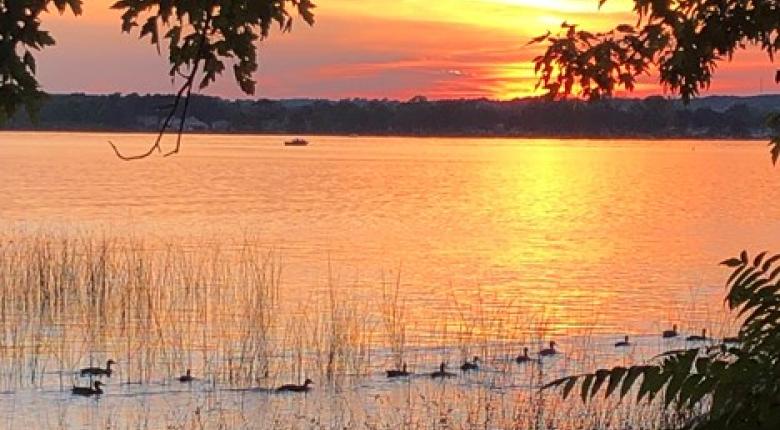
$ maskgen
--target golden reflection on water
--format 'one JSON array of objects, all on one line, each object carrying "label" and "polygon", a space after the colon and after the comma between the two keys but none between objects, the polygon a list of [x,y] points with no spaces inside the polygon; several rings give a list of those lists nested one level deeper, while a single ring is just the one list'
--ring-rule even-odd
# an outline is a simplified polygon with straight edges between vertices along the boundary
[{"label": "golden reflection on water", "polygon": [[0,134],[0,192],[3,197],[0,218],[6,226],[77,231],[84,235],[103,230],[121,236],[131,233],[148,241],[198,242],[257,237],[256,246],[279,249],[283,259],[285,296],[291,307],[310,300],[313,293],[325,291],[332,270],[340,289],[357,301],[374,297],[383,275],[402,269],[402,292],[408,304],[407,318],[422,337],[430,326],[460,325],[465,307],[471,315],[477,295],[482,297],[480,308],[509,309],[547,322],[545,331],[572,334],[585,329],[605,333],[652,332],[674,321],[694,325],[718,312],[722,274],[715,263],[744,247],[772,250],[778,230],[777,179],[762,145],[748,142],[590,141],[499,139],[438,139],[313,137],[308,148],[284,148],[282,136],[189,136],[182,156],[126,164],[113,158],[104,141],[111,139],[127,148],[144,146],[150,135],[50,134],[5,133]]},{"label": "golden reflection on water", "polygon": [[[632,363],[686,343],[660,341],[658,332],[676,322],[684,333],[707,327],[717,336],[732,334],[721,307],[723,273],[715,263],[741,250],[778,249],[780,204],[778,182],[763,145],[752,142],[606,141],[310,137],[309,148],[285,148],[276,136],[188,136],[181,156],[127,163],[114,159],[105,140],[140,148],[152,138],[147,135],[0,133],[0,397],[0,414],[29,427],[171,428],[342,427],[437,428],[445,422],[455,427],[526,428],[543,419],[557,419],[556,428],[608,427],[573,404],[554,404],[546,416],[535,401],[540,380],[606,365]],[[117,357],[119,370],[100,403],[71,398],[72,369]],[[487,371],[438,384],[425,375],[403,383],[387,382],[383,372],[403,359],[418,373],[429,372],[444,360],[453,368],[473,354],[484,358]],[[551,338],[557,339],[564,354],[537,367],[519,367],[511,360],[525,344],[534,352]],[[269,388],[315,375],[317,387],[308,397],[277,396]],[[656,407],[631,409],[624,403],[614,419],[646,423],[659,418]],[[204,380],[184,389],[170,381],[187,366]],[[637,346],[617,352],[611,344],[628,332]]]}]

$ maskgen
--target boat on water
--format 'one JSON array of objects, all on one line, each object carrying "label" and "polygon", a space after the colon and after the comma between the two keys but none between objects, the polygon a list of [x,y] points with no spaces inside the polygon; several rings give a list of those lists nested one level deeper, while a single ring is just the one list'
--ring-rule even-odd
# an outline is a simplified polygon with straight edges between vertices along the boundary
[{"label": "boat on water", "polygon": [[309,144],[307,140],[299,138],[294,139],[283,142],[285,146],[305,146]]}]

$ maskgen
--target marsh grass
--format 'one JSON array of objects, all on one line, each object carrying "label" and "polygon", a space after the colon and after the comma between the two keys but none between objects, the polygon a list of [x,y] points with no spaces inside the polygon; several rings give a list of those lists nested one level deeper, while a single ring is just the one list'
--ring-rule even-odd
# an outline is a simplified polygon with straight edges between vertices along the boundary
[{"label": "marsh grass", "polygon": [[[105,428],[169,428],[173,429],[256,428],[258,422],[273,428],[408,428],[561,429],[658,428],[673,421],[675,416],[655,403],[643,405],[617,403],[609,399],[587,402],[563,402],[556,394],[538,391],[543,383],[561,375],[593,370],[600,364],[639,359],[669,348],[659,341],[622,355],[613,352],[600,353],[596,336],[586,328],[559,338],[564,355],[519,366],[514,360],[525,345],[534,353],[553,338],[555,316],[496,299],[477,287],[472,298],[448,297],[447,309],[431,328],[412,327],[404,297],[400,266],[375,287],[382,293],[371,300],[357,300],[344,292],[352,289],[329,266],[326,284],[298,302],[284,298],[282,253],[258,249],[250,239],[219,245],[206,241],[193,244],[151,242],[131,237],[0,231],[0,391],[55,387],[66,394],[81,367],[103,365],[109,357],[117,361],[114,392],[122,387],[150,387],[163,392],[188,368],[200,379],[197,387],[185,390],[190,400],[185,405],[162,407],[153,400],[138,400],[144,407],[132,407],[103,398],[105,410],[65,409],[34,422],[39,426],[67,428],[75,421]],[[444,360],[454,373],[463,360],[476,355],[483,360],[482,369],[441,382],[426,376]],[[301,382],[307,377],[316,380],[316,392],[302,399],[257,393],[282,383]],[[406,363],[418,375],[399,381],[386,381],[383,370]],[[596,307],[575,318],[586,327],[599,325]],[[727,334],[729,324],[708,322],[715,332]],[[708,324],[699,318],[684,325]]]}]

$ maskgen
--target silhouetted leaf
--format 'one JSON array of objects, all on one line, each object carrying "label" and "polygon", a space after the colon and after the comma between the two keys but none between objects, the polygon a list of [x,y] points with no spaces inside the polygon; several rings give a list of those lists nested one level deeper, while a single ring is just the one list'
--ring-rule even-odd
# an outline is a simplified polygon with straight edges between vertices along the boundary
[{"label": "silhouetted leaf", "polygon": [[593,381],[596,376],[592,374],[588,374],[582,379],[581,386],[581,401],[586,402],[590,395],[590,388]]},{"label": "silhouetted leaf", "polygon": [[719,264],[724,265],[725,265],[729,267],[738,267],[742,265],[743,265],[743,263],[740,259],[736,258],[732,258],[723,261]]},{"label": "silhouetted leaf", "polygon": [[610,374],[606,392],[604,397],[609,397],[619,385],[622,379],[626,374],[628,370],[623,367],[616,367],[612,369]]},{"label": "silhouetted leaf", "polygon": [[573,388],[575,387],[577,380],[576,378],[569,378],[566,382],[566,383],[563,389],[563,394],[562,394],[564,399],[568,398],[569,395]]}]

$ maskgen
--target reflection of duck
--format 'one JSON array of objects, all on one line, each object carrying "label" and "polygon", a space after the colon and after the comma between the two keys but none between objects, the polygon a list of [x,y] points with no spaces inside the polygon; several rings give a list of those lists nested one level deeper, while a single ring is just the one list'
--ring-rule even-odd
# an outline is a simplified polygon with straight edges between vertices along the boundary
[{"label": "reflection of duck", "polygon": [[618,348],[621,347],[626,347],[631,346],[631,343],[629,341],[629,337],[627,334],[622,341],[617,342],[613,345]]},{"label": "reflection of duck", "polygon": [[286,384],[279,387],[277,389],[278,392],[306,392],[310,390],[309,385],[314,384],[312,380],[307,378],[303,385],[291,384]]},{"label": "reflection of duck", "polygon": [[528,349],[529,348],[525,347],[523,349],[523,353],[515,358],[515,361],[520,364],[529,362],[531,359],[528,354]]},{"label": "reflection of duck", "polygon": [[185,375],[183,375],[179,376],[178,380],[183,383],[193,382],[194,378],[191,374],[191,369],[187,369]]},{"label": "reflection of duck", "polygon": [[673,338],[678,336],[677,327],[676,323],[671,330],[664,330],[662,333],[662,337],[665,338]]},{"label": "reflection of duck", "polygon": [[101,376],[105,375],[106,376],[111,377],[112,372],[111,365],[116,364],[113,360],[109,359],[106,364],[106,368],[94,367],[81,368],[80,373],[81,377],[88,376]]},{"label": "reflection of duck", "polygon": [[554,341],[550,341],[549,344],[549,348],[542,349],[539,353],[540,356],[550,356],[558,354],[558,352],[555,348],[556,343]]},{"label": "reflection of duck", "polygon": [[100,387],[104,384],[99,381],[94,381],[93,386],[87,387],[78,387],[74,385],[72,389],[72,394],[77,395],[89,397],[90,396],[103,394],[103,390]]},{"label": "reflection of duck", "polygon": [[453,377],[456,375],[455,374],[445,371],[446,363],[442,362],[438,371],[431,373],[431,377],[434,378],[446,378]]},{"label": "reflection of duck", "polygon": [[407,370],[407,364],[403,363],[401,370],[394,369],[392,370],[387,370],[386,373],[388,378],[402,377],[409,376],[410,374]]},{"label": "reflection of duck", "polygon": [[701,336],[697,335],[694,335],[688,336],[686,340],[689,341],[699,342],[708,340],[707,339],[706,334],[706,329],[702,329],[702,333]]},{"label": "reflection of duck", "polygon": [[479,368],[478,361],[479,363],[479,357],[475,356],[474,355],[472,363],[467,360],[463,361],[465,362],[460,366],[461,370],[465,372],[471,370],[478,370]]}]

